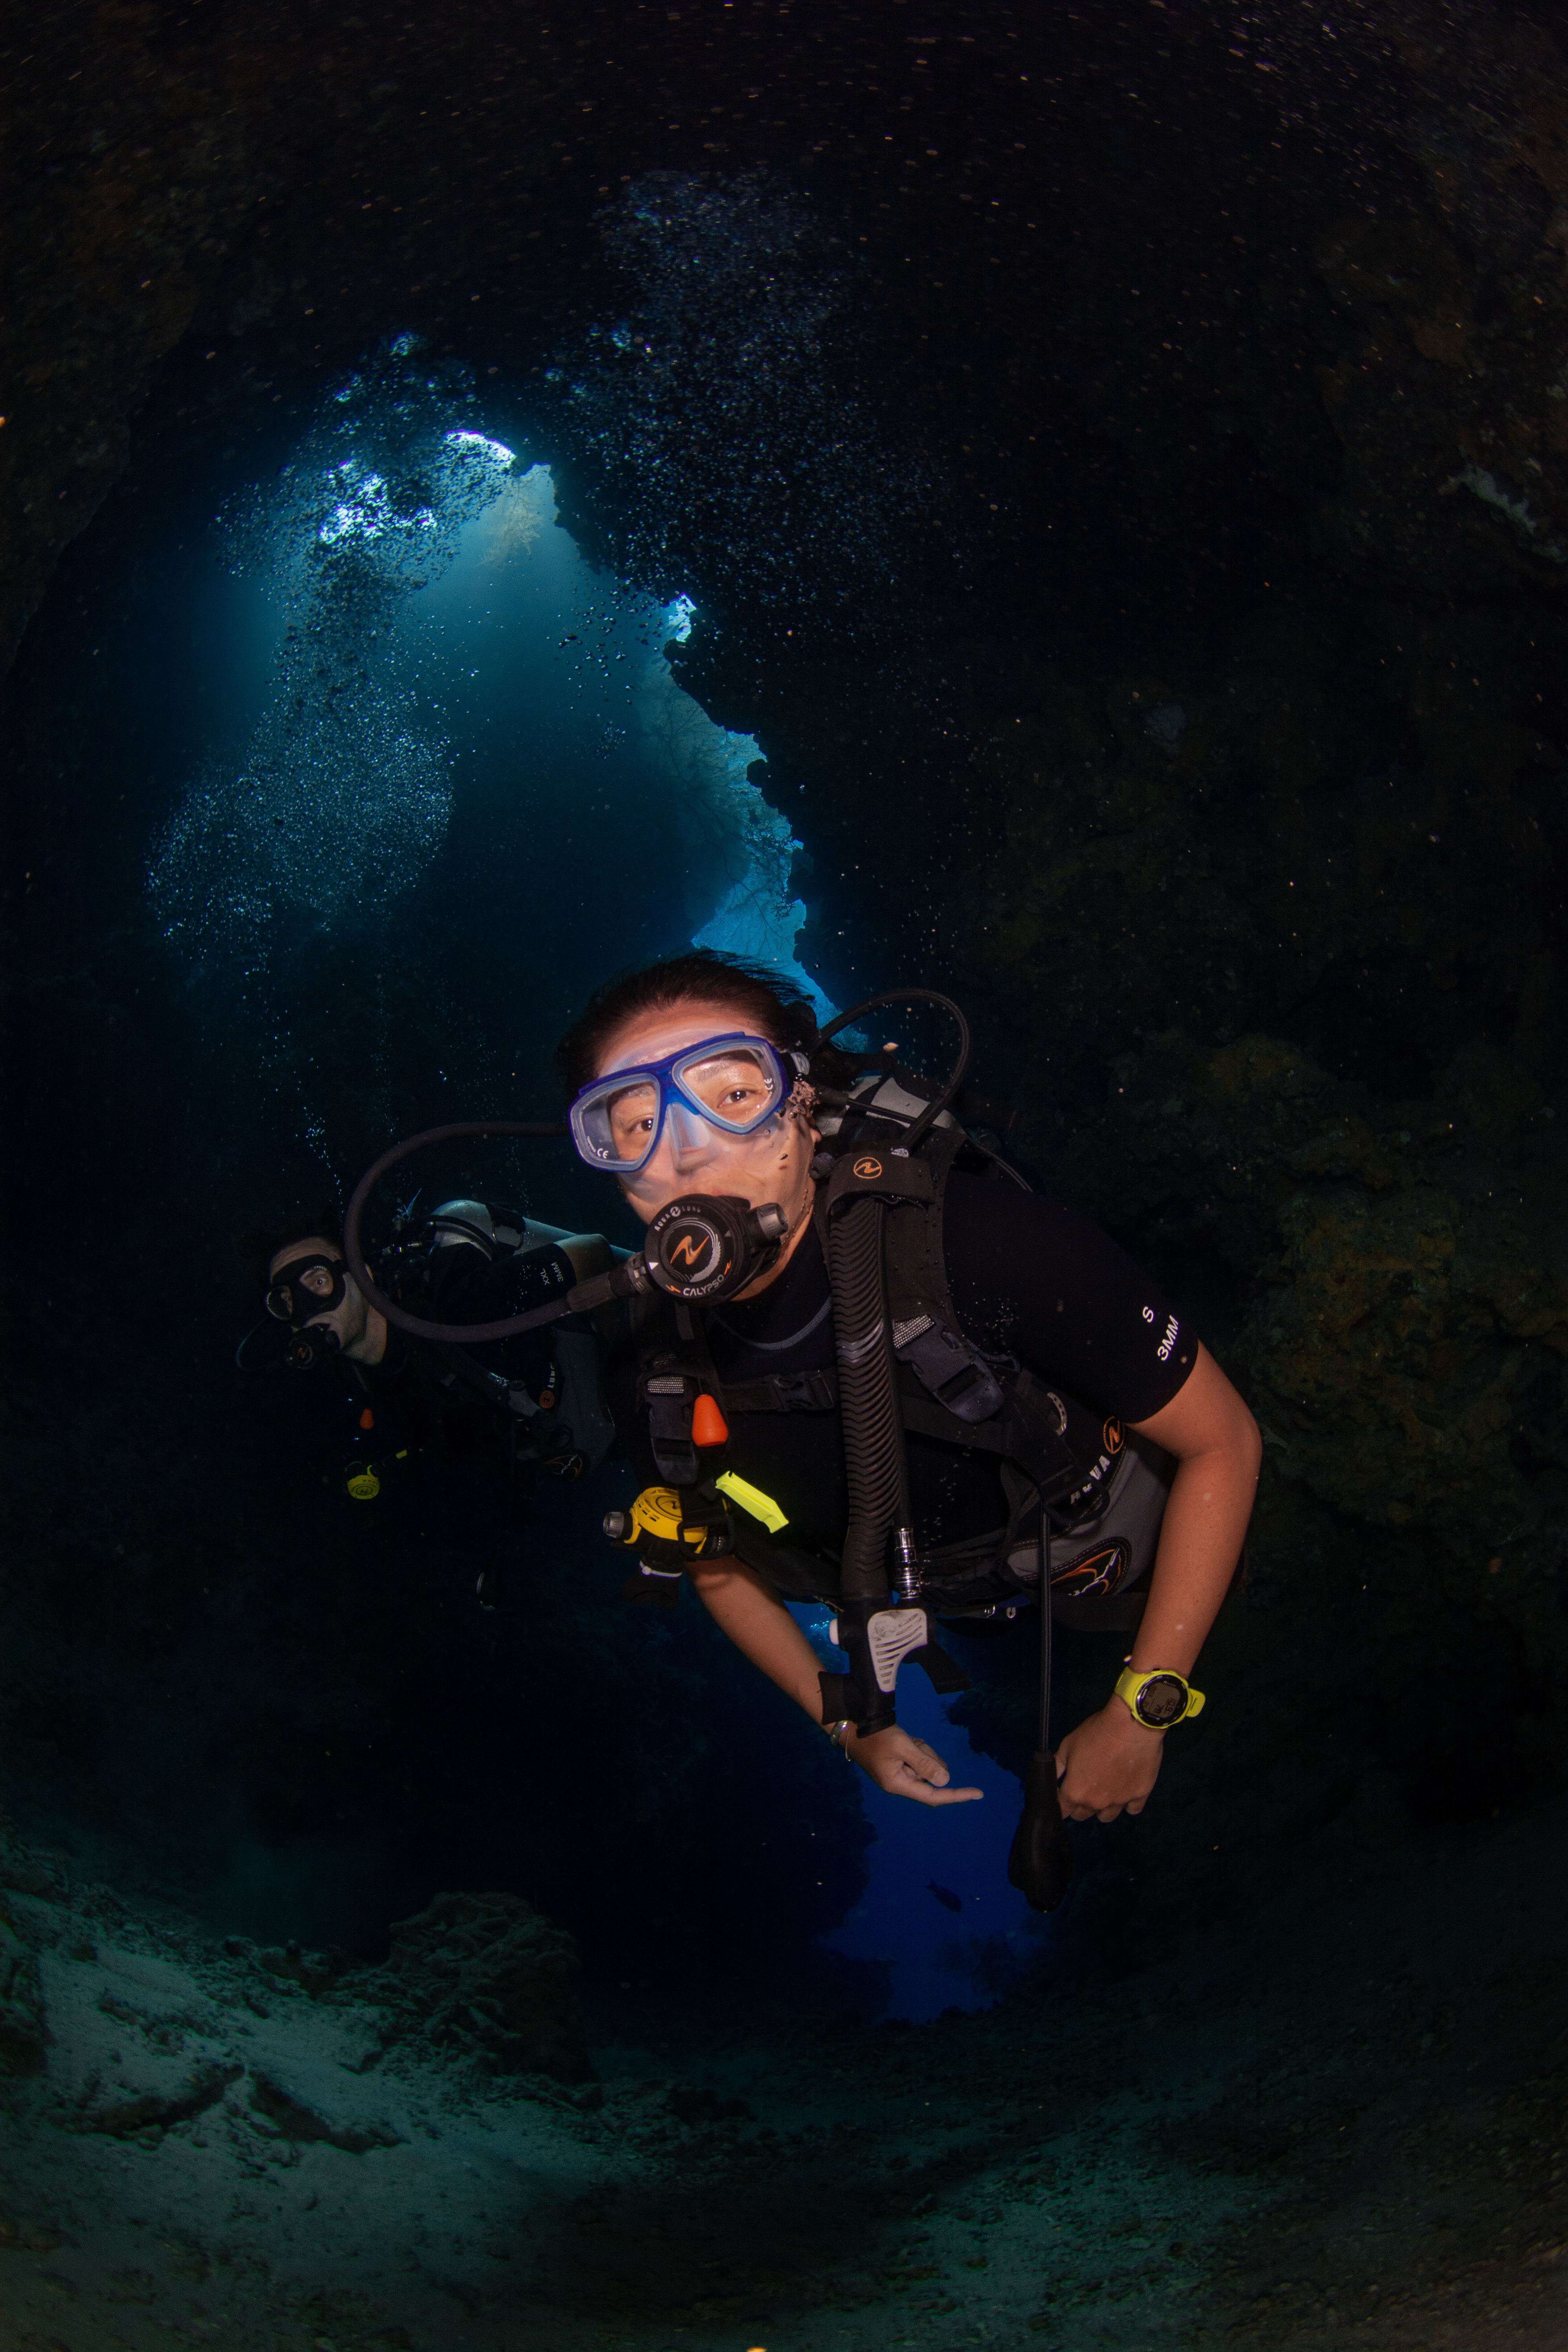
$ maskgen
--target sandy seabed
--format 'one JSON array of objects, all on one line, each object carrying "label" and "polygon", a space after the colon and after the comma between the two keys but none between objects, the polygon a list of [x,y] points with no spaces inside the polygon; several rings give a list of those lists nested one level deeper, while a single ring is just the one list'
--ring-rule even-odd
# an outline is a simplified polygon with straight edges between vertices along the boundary
[{"label": "sandy seabed", "polygon": [[48,2037],[41,2067],[9,2081],[0,2118],[0,2352],[148,2352],[204,2344],[238,2352],[879,2352],[890,2346],[1044,2352],[1196,2346],[1365,2347],[1368,2352],[1554,2352],[1568,2346],[1564,1809],[1555,1805],[1500,1826],[1344,1860],[1320,1847],[1286,1895],[1107,1988],[1016,1994],[988,2013],[919,2028],[775,2015],[710,2031],[658,2014],[645,2047],[587,2021],[594,2080],[488,2075],[413,2037],[389,2038],[385,2008],[357,1998],[353,1973],[311,1990],[311,1969],[73,1878],[57,1856],[11,1849],[6,1908],[36,1962]]}]

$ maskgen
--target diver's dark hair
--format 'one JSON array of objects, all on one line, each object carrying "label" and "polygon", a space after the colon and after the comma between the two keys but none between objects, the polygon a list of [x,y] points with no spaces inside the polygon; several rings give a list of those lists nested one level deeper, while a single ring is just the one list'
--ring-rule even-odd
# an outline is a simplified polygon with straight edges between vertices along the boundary
[{"label": "diver's dark hair", "polygon": [[271,1261],[278,1252],[293,1244],[317,1236],[342,1253],[342,1219],[335,1203],[324,1202],[313,1209],[297,1211],[280,1220],[253,1225],[236,1236],[236,1249],[247,1278],[258,1290],[266,1287]]},{"label": "diver's dark hair", "polygon": [[556,1047],[555,1060],[569,1096],[573,1096],[596,1074],[607,1039],[630,1018],[695,1001],[719,1003],[734,1011],[742,1027],[784,1049],[797,1048],[810,1058],[813,1076],[838,1085],[851,1066],[819,1042],[817,1020],[810,1003],[782,984],[771,967],[710,949],[696,948],[619,975],[598,989]]}]

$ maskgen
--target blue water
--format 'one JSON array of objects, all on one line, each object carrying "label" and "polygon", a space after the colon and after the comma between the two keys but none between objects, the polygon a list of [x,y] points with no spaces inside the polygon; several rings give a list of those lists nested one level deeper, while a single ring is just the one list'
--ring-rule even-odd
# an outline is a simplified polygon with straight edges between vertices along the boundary
[{"label": "blue water", "polygon": [[[952,1788],[978,1787],[981,1799],[946,1807],[930,1807],[880,1791],[863,1773],[858,1773],[862,1802],[875,1838],[866,1855],[870,1874],[865,1894],[839,1927],[819,1940],[825,1949],[883,1963],[890,1972],[887,2016],[924,2022],[952,2007],[967,2011],[988,2007],[1024,1973],[1040,1948],[1044,1924],[1006,1880],[1007,1858],[1022,1803],[1021,1784],[990,1758],[973,1752],[963,1729],[947,1718],[952,1701],[939,1698],[920,1669],[908,1669],[898,1676],[897,1703],[900,1727],[933,1747],[949,1769]],[[837,1654],[826,1641],[826,1614],[818,1607],[792,1610],[826,1663],[837,1664]],[[953,1913],[929,1890],[931,1881],[961,1899],[962,1912]]]}]

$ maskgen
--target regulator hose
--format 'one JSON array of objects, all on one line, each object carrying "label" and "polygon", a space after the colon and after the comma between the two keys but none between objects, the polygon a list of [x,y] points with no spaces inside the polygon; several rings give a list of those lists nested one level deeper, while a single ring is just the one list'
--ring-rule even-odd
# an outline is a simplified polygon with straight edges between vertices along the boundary
[{"label": "regulator hose", "polygon": [[841,1627],[857,1696],[864,1710],[857,1721],[862,1736],[886,1727],[896,1719],[893,1696],[879,1689],[872,1665],[867,1630],[869,1617],[886,1607],[890,1582],[889,1543],[898,1535],[909,1540],[910,1510],[903,1435],[883,1269],[886,1200],[867,1193],[850,1202],[829,1223],[828,1242],[848,1497],[848,1517],[841,1559]]},{"label": "regulator hose", "polygon": [[433,1342],[468,1346],[507,1339],[553,1321],[569,1312],[587,1312],[640,1286],[624,1265],[574,1286],[562,1298],[522,1314],[484,1324],[441,1324],[410,1313],[383,1293],[367,1267],[360,1240],[361,1217],[370,1195],[383,1176],[416,1152],[444,1141],[492,1137],[553,1138],[568,1134],[565,1123],[472,1119],[422,1131],[388,1150],[365,1171],[351,1197],[343,1219],[343,1250],[350,1269],[365,1299],[390,1325]]},{"label": "regulator hose", "polygon": [[850,1511],[842,1555],[841,1588],[845,1600],[883,1601],[889,1587],[889,1542],[894,1529],[908,1524],[907,1482],[883,1271],[885,1200],[870,1194],[851,1201],[829,1226],[829,1258]]},{"label": "regulator hose", "polygon": [[1032,1908],[1044,1914],[1055,1910],[1066,1895],[1073,1869],[1072,1845],[1061,1811],[1057,1759],[1050,1740],[1053,1654],[1053,1622],[1051,1591],[1051,1523],[1048,1513],[1043,1513],[1040,1538],[1040,1687],[1037,1744],[1026,1772],[1024,1807],[1010,1850],[1008,1866],[1009,1882],[1023,1893]]},{"label": "regulator hose", "polygon": [[959,1032],[959,1052],[945,1083],[902,1137],[900,1148],[900,1156],[913,1151],[958,1093],[969,1067],[973,1051],[972,1033],[965,1014],[956,1002],[940,991],[910,986],[880,992],[839,1014],[818,1032],[818,1043],[826,1044],[844,1028],[887,1003],[927,1001],[940,1005],[952,1016]]}]

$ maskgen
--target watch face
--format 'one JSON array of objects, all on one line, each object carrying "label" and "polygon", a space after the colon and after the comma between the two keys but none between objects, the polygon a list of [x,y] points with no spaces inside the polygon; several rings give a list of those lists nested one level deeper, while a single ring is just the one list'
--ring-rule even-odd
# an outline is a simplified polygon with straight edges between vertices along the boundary
[{"label": "watch face", "polygon": [[1136,1696],[1135,1710],[1140,1719],[1151,1727],[1163,1727],[1181,1718],[1186,1709],[1187,1691],[1183,1680],[1173,1673],[1152,1675]]}]

